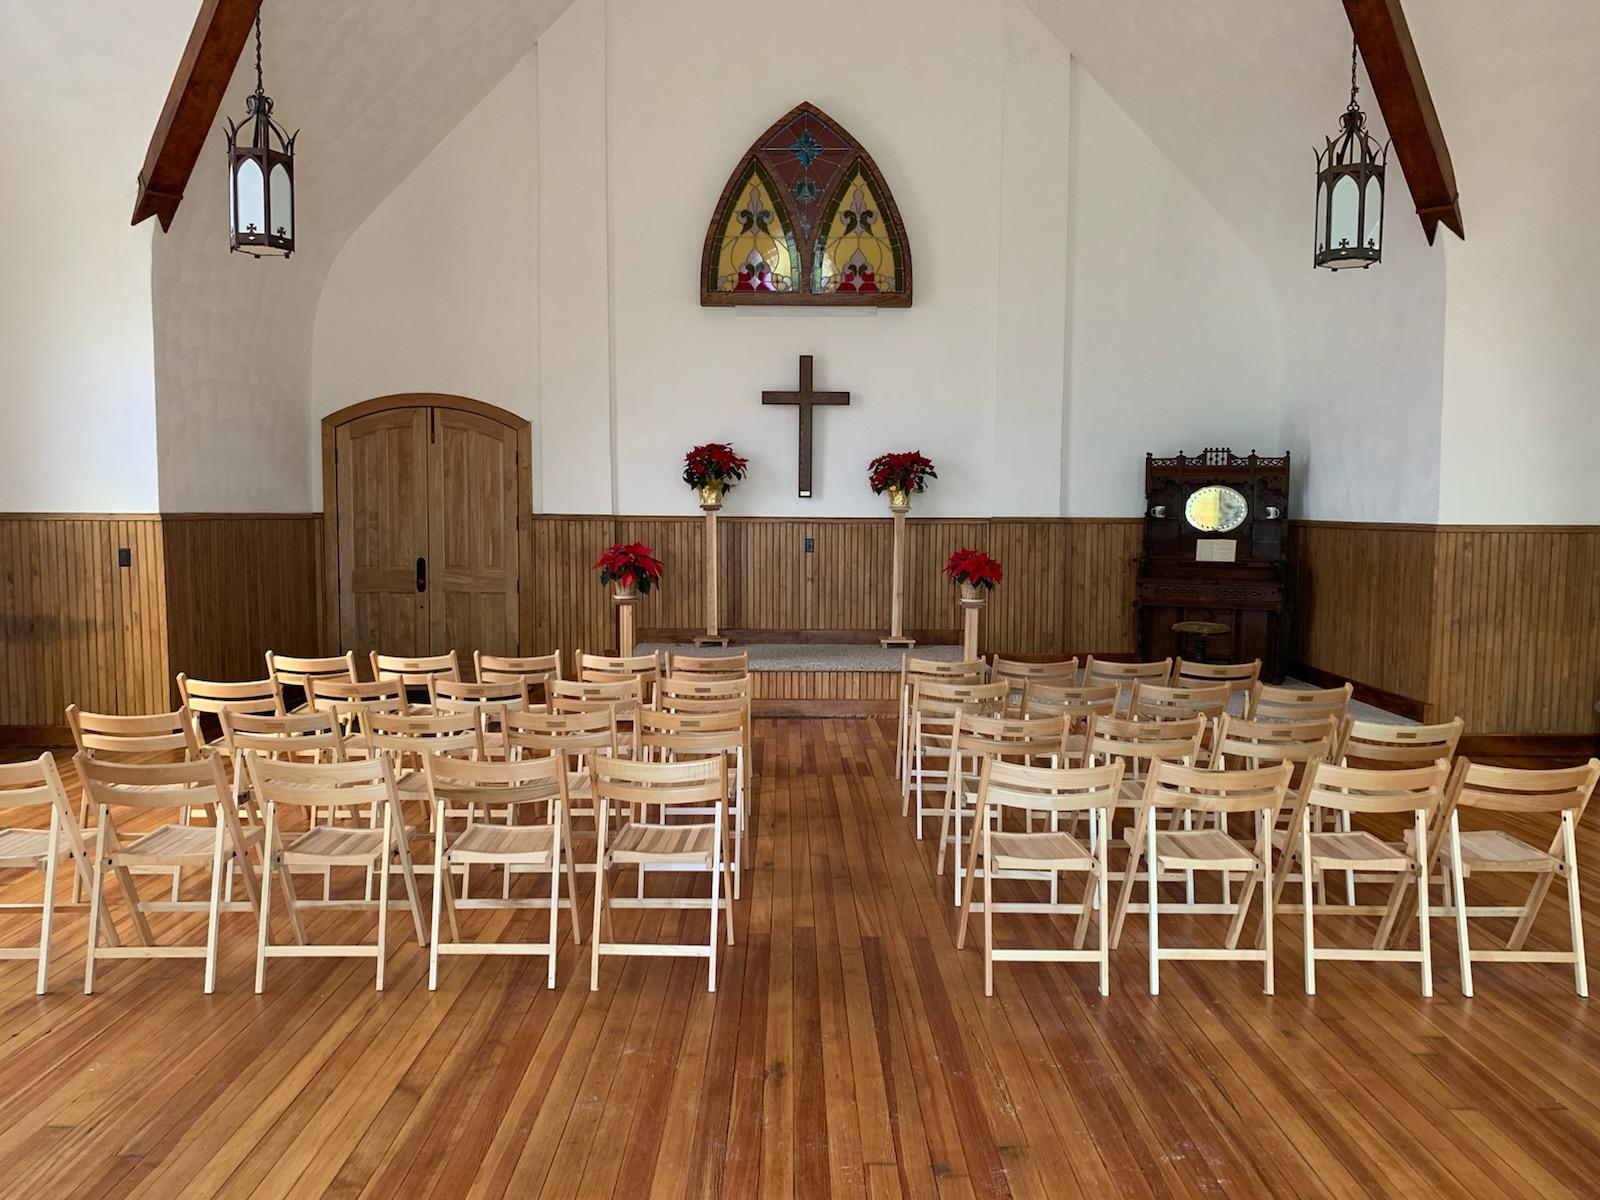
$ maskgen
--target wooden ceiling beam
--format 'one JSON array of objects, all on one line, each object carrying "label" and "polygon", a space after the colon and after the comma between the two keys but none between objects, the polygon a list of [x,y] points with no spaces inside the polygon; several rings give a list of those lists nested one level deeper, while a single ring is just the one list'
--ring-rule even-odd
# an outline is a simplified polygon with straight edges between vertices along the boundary
[{"label": "wooden ceiling beam", "polygon": [[139,177],[138,194],[131,224],[136,225],[154,215],[164,231],[170,227],[205,141],[213,133],[217,114],[254,22],[258,0],[203,0],[152,138]]},{"label": "wooden ceiling beam", "polygon": [[1449,151],[1402,8],[1402,0],[1342,0],[1381,112],[1413,198],[1426,238],[1431,245],[1441,223],[1464,239],[1464,231],[1458,193]]}]

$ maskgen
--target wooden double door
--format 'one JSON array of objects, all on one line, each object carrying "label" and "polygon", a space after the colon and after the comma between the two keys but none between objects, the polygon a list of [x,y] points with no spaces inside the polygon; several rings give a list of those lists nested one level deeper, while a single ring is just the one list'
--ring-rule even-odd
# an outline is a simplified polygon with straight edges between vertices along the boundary
[{"label": "wooden double door", "polygon": [[457,651],[465,666],[474,650],[502,654],[519,653],[520,514],[529,507],[528,423],[462,397],[418,397],[415,404],[393,396],[348,409],[324,421],[325,481],[333,484],[331,513],[337,571],[337,630],[341,649],[415,656]]}]

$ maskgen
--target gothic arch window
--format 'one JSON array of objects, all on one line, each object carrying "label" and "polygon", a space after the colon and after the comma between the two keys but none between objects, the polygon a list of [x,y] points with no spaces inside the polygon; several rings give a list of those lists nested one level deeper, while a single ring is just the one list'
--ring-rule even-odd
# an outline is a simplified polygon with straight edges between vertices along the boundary
[{"label": "gothic arch window", "polygon": [[774,123],[745,153],[726,184],[707,232],[701,264],[701,301],[703,305],[755,304],[909,306],[912,301],[912,254],[894,198],[871,157],[845,129],[810,103],[803,103]]}]

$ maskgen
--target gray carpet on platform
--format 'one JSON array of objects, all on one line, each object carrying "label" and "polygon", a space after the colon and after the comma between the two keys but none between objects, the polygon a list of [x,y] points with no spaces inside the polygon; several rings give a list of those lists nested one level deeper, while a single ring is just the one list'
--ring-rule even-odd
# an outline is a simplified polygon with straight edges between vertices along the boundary
[{"label": "gray carpet on platform", "polygon": [[[654,653],[662,651],[705,657],[715,657],[742,651],[748,652],[752,671],[842,671],[899,672],[903,652],[868,644],[809,643],[795,644],[748,644],[728,648],[698,647],[691,644],[644,643],[637,647],[637,653]],[[1396,725],[1413,725],[1416,721],[1359,701],[1352,701],[1349,714],[1357,719]],[[915,656],[943,661],[960,661],[962,647],[951,645],[919,645],[912,652]],[[1314,686],[1303,681],[1285,677],[1284,685],[1305,688]]]},{"label": "gray carpet on platform", "polygon": [[[752,671],[842,671],[899,672],[903,651],[870,644],[747,644],[728,648],[700,647],[688,644],[643,643],[637,647],[637,653],[650,653],[667,650],[673,653],[703,657],[714,657],[748,651]],[[942,661],[960,661],[962,651],[960,646],[919,646],[912,651],[915,656]]]}]

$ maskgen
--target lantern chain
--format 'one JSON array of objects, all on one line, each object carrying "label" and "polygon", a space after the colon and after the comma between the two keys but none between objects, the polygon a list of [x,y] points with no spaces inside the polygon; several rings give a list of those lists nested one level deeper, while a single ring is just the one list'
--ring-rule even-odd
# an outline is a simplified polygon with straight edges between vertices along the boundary
[{"label": "lantern chain", "polygon": [[[1358,95],[1358,79],[1357,75],[1358,53],[1358,44],[1353,35],[1352,42],[1351,79],[1351,96],[1349,104],[1349,110],[1359,110]],[[259,5],[258,7],[258,57],[259,55]]]},{"label": "lantern chain", "polygon": [[255,66],[257,77],[257,94],[264,94],[262,58],[261,0],[257,0],[255,19]]}]

